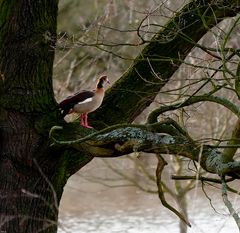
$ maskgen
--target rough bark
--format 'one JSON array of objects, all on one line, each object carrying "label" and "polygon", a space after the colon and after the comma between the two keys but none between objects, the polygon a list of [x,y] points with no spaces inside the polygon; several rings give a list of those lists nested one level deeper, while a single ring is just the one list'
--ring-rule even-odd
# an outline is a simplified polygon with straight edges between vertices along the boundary
[{"label": "rough bark", "polygon": [[11,0],[8,1],[0,0],[0,55],[1,89],[0,136],[1,142],[0,155],[0,228],[1,232],[17,233],[26,232],[56,232],[56,225],[58,213],[58,203],[60,199],[62,191],[57,193],[51,185],[52,177],[56,170],[56,166],[59,160],[54,151],[50,151],[47,133],[52,121],[56,122],[58,115],[52,89],[52,67],[54,55],[54,51],[53,47],[55,42],[56,28],[57,7],[58,1],[49,1],[45,0],[37,1]]}]

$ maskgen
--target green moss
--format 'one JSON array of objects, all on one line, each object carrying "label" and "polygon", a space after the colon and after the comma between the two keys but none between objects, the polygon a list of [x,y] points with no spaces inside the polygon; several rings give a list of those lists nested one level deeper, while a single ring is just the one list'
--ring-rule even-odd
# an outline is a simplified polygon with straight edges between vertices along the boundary
[{"label": "green moss", "polygon": [[[53,177],[52,178],[52,182],[56,191],[56,192],[60,201],[61,196],[63,192],[63,189],[66,183],[69,176],[68,171],[67,173],[68,161],[67,157],[68,153],[66,150],[61,157],[57,165],[55,173]],[[60,155],[60,150],[59,153]]]},{"label": "green moss", "polygon": [[38,114],[32,115],[32,122],[34,122],[34,127],[38,134],[48,137],[50,129],[58,122],[60,124],[62,120],[60,114],[58,110],[57,109],[54,111],[46,113],[48,114],[42,113],[44,114]]},{"label": "green moss", "polygon": [[4,0],[0,0],[0,52],[3,45],[5,40],[6,40],[7,30],[8,23],[12,14],[12,10],[16,1],[17,0],[10,0],[6,1]]},{"label": "green moss", "polygon": [[[0,66],[2,75],[4,76],[3,103],[3,108],[24,112],[47,112],[53,109],[56,105],[52,88],[52,74],[54,54],[53,48],[55,43],[56,37],[57,5],[58,1],[34,1],[29,5],[24,2],[11,0],[9,1],[0,1],[0,51],[1,61]],[[20,14],[19,11],[25,11],[25,14]]]}]

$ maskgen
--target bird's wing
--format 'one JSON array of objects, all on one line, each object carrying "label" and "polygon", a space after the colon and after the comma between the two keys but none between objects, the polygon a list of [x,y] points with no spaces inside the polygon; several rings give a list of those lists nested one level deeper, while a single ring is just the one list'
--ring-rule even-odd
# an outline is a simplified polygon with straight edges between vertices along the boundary
[{"label": "bird's wing", "polygon": [[63,107],[71,105],[73,107],[75,104],[80,103],[84,101],[88,102],[87,101],[87,99],[92,98],[94,96],[94,92],[90,91],[82,90],[84,91],[81,91],[73,95],[68,97],[59,103],[59,107],[61,108],[65,108]]},{"label": "bird's wing", "polygon": [[59,103],[59,109],[60,107],[63,111],[63,114],[64,116],[69,113],[70,109],[71,109],[75,106],[73,105],[84,102],[90,102],[95,93],[93,91],[89,91],[83,90],[84,91],[77,92],[77,93],[73,95],[68,97]]}]

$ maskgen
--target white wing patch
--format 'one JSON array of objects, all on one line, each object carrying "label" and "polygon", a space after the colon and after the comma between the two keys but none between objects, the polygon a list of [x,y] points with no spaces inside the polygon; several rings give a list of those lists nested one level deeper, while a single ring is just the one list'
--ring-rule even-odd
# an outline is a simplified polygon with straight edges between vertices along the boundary
[{"label": "white wing patch", "polygon": [[94,99],[92,98],[88,98],[84,100],[84,101],[76,103],[80,105],[86,103],[90,102]]}]

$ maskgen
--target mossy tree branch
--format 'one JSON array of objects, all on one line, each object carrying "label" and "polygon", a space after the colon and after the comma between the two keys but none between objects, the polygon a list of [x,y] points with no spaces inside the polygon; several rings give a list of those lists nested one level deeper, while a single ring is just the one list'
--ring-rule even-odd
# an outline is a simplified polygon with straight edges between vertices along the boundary
[{"label": "mossy tree branch", "polygon": [[234,16],[239,10],[239,2],[234,0],[228,1],[228,4],[224,1],[214,1],[208,2],[197,0],[189,3],[171,20],[167,23],[163,29],[157,33],[134,61],[127,71],[112,87],[107,93],[101,108],[95,114],[89,118],[96,121],[99,128],[119,123],[131,122],[152,102],[159,91],[170,79],[173,74],[179,67],[184,59],[195,45],[208,30],[215,25],[225,17]]},{"label": "mossy tree branch", "polygon": [[[131,125],[121,124],[96,132],[81,137],[82,130],[76,127],[75,134],[69,132],[70,123],[65,127],[55,127],[51,130],[50,137],[54,142],[53,147],[60,146],[65,146],[69,148],[74,148],[80,152],[89,153],[96,157],[114,157],[123,155],[138,151],[142,151],[147,153],[164,154],[172,154],[185,157],[200,163],[202,168],[209,172],[222,176],[228,175],[233,177],[231,181],[238,177],[239,177],[240,167],[240,163],[236,161],[228,162],[227,163],[223,160],[223,156],[220,151],[207,145],[201,145],[193,141],[178,124],[170,119],[150,125]],[[159,197],[164,206],[174,213],[183,221],[190,226],[190,224],[183,215],[178,212],[175,208],[168,204],[162,191],[161,184],[161,173],[165,163],[160,163],[156,172]],[[65,140],[66,134],[69,134],[71,140]],[[71,160],[72,155],[68,155],[68,160]],[[216,182],[216,180],[207,179],[208,181]],[[167,131],[170,134],[166,134]]]},{"label": "mossy tree branch", "polygon": [[223,152],[223,157],[225,162],[230,161],[232,161],[235,154],[240,144],[240,120],[239,117],[236,123],[230,139],[226,147]]},{"label": "mossy tree branch", "polygon": [[[211,173],[220,175],[227,174],[231,176],[233,175],[237,176],[240,171],[240,163],[236,161],[224,162],[222,153],[218,150],[208,145],[201,145],[196,142],[183,133],[183,130],[179,130],[180,126],[176,127],[170,120],[167,122],[159,122],[152,125],[128,125],[124,124],[110,127],[106,130],[94,133],[84,137],[80,128],[76,129],[74,133],[69,131],[70,124],[63,128],[53,128],[50,136],[54,142],[54,146],[64,146],[76,149],[82,152],[89,153],[96,157],[115,157],[124,155],[138,151],[142,151],[147,153],[168,154],[172,154],[185,157],[200,163],[203,169]],[[66,139],[66,135],[70,135],[70,140]],[[166,134],[166,126],[168,129],[168,134]],[[71,161],[71,154],[69,158]]]}]

